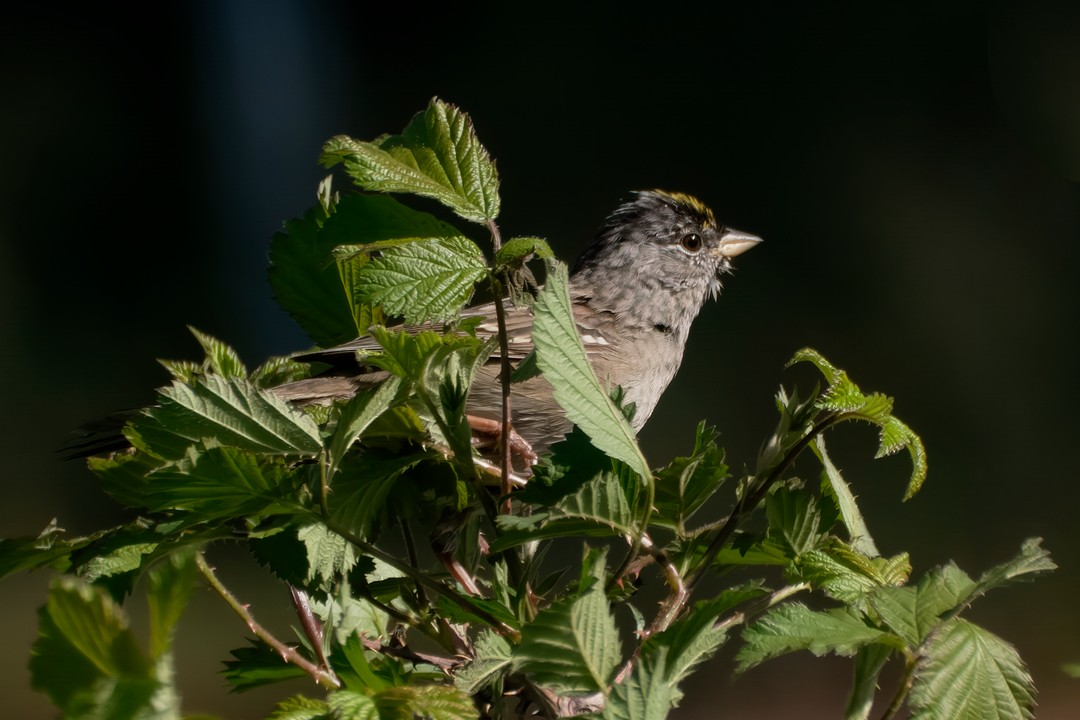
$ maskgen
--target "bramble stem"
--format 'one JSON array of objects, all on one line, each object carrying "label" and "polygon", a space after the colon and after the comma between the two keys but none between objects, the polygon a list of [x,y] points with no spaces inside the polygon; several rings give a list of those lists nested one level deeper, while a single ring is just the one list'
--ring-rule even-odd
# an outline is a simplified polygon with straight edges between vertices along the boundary
[{"label": "bramble stem", "polygon": [[[510,439],[511,419],[510,378],[512,372],[506,327],[506,313],[502,303],[503,287],[497,276],[493,274],[491,278],[498,333],[500,356],[501,418],[500,447],[501,491],[504,498],[503,512],[509,514],[513,511],[510,497],[512,487],[510,478],[512,473]],[[501,235],[498,227],[494,220],[489,220],[487,226],[491,234],[494,255],[501,249]]]},{"label": "bramble stem", "polygon": [[272,648],[286,662],[296,665],[309,675],[322,687],[328,690],[341,688],[341,682],[330,669],[320,667],[303,656],[294,649],[281,641],[257,622],[247,606],[239,601],[220,581],[206,560],[202,551],[196,553],[196,565],[200,572],[215,591],[241,618],[255,636]]},{"label": "bramble stem", "polygon": [[905,663],[904,672],[899,686],[889,706],[882,716],[882,720],[890,720],[895,717],[902,707],[912,687],[914,680],[914,673],[918,659],[914,656],[908,655],[905,659]]}]

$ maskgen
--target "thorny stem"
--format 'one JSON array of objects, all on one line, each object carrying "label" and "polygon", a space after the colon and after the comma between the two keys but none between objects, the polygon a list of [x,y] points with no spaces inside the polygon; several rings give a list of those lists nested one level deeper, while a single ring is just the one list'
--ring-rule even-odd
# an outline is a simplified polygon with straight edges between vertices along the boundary
[{"label": "thorny stem", "polygon": [[688,599],[697,583],[713,563],[716,557],[749,513],[753,511],[765,497],[774,483],[789,469],[799,455],[817,436],[836,423],[854,416],[840,413],[832,413],[827,415],[791,448],[783,458],[756,486],[749,488],[734,510],[727,518],[708,546],[700,563],[687,579],[686,586]]},{"label": "thorny stem", "polygon": [[913,655],[907,655],[905,658],[905,663],[903,675],[899,686],[890,704],[882,716],[882,720],[890,720],[895,717],[902,707],[913,685],[914,679],[914,673],[917,663],[917,657]]},{"label": "thorny stem", "polygon": [[289,585],[292,600],[302,627],[321,666],[326,669],[330,668],[324,649],[324,643],[323,628],[311,609],[308,596],[306,592],[294,586]]},{"label": "thorny stem", "polygon": [[415,567],[365,541],[349,531],[333,522],[328,517],[321,518],[327,528],[353,545],[362,553],[385,563],[396,569],[425,588],[445,597],[459,607],[480,618],[490,625],[494,631],[516,642],[520,639],[520,633],[507,625],[482,608],[476,605],[447,585],[434,579]]},{"label": "thorny stem", "polygon": [[341,688],[341,682],[330,669],[320,667],[301,655],[293,648],[282,642],[257,622],[247,606],[243,604],[223,585],[207,562],[203,553],[196,553],[196,566],[210,585],[241,618],[253,633],[282,657],[285,662],[296,665],[313,678],[323,689],[332,690]]},{"label": "thorny stem", "polygon": [[[512,510],[510,495],[512,488],[510,477],[512,472],[510,439],[511,419],[510,378],[512,369],[510,360],[506,324],[506,315],[502,300],[503,294],[502,283],[494,273],[491,278],[497,324],[500,355],[501,417],[500,448],[500,465],[502,481],[501,491],[504,498],[503,512],[509,514]],[[498,253],[501,247],[501,235],[498,227],[494,220],[489,220],[487,226],[491,234],[494,255]]]}]

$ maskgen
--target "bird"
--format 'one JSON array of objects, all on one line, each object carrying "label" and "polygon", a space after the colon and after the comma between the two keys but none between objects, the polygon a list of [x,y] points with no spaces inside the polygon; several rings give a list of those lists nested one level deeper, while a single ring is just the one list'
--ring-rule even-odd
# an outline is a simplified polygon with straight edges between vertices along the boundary
[{"label": "bird", "polygon": [[[720,295],[723,275],[732,272],[732,259],[761,243],[760,237],[719,224],[710,208],[690,194],[657,190],[637,191],[610,214],[574,263],[569,278],[569,292],[578,332],[597,378],[609,388],[621,387],[624,405],[634,404],[631,425],[636,433],[644,426],[681,364],[692,324],[707,300]],[[295,356],[300,361],[325,363],[334,368],[330,373],[282,385],[274,390],[280,397],[298,405],[346,400],[385,377],[385,373],[356,360],[380,348],[369,335],[341,345]],[[511,424],[525,462],[529,465],[571,430],[571,424],[555,401],[549,381],[539,375],[511,386]],[[501,426],[501,393],[498,352],[476,374],[466,407],[477,443],[491,448]],[[520,363],[532,351],[533,314],[528,304],[506,307],[507,343],[511,362]],[[476,320],[475,333],[485,339],[499,332],[493,302],[465,309],[461,318]]]},{"label": "bird", "polygon": [[[681,365],[692,324],[707,300],[720,296],[723,276],[732,272],[732,259],[763,242],[760,237],[719,224],[710,208],[691,194],[645,189],[634,192],[609,215],[573,264],[569,277],[569,292],[576,326],[594,373],[607,388],[621,387],[623,406],[633,405],[631,424],[636,433],[644,426]],[[270,388],[270,392],[298,407],[346,401],[386,378],[386,372],[364,362],[363,358],[381,348],[370,335],[340,345],[294,355],[294,360],[330,366],[315,376]],[[555,399],[548,380],[539,375],[511,386],[511,437],[525,470],[573,428]],[[482,451],[497,447],[501,429],[500,357],[497,351],[477,372],[467,397],[466,410],[475,443]],[[127,445],[119,431],[132,415],[129,411],[84,427],[84,433],[67,444],[65,458],[83,457],[119,449]],[[510,362],[521,363],[532,351],[533,313],[528,304],[506,306],[505,322]],[[461,317],[474,323],[473,332],[483,340],[498,334],[494,303],[487,303],[463,309]]]}]

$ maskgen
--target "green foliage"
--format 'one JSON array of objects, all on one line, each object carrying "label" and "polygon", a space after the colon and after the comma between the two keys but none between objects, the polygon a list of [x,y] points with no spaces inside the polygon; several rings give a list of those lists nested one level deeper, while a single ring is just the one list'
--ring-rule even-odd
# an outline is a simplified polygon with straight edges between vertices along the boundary
[{"label": "green foliage", "polygon": [[[813,349],[800,350],[790,362],[811,364],[825,385],[806,397],[782,388],[777,394],[778,424],[754,462],[731,462],[754,470],[733,478],[716,430],[700,424],[688,453],[655,470],[644,458],[618,397],[594,375],[575,328],[565,268],[542,239],[521,236],[502,244],[495,221],[500,207],[496,170],[463,111],[435,99],[400,132],[367,142],[338,136],[324,146],[323,164],[340,166],[365,193],[338,196],[324,180],[317,205],[272,238],[270,279],[276,298],[321,347],[369,335],[356,352],[370,380],[350,399],[303,407],[291,406],[276,389],[313,373],[306,363],[275,357],[251,372],[229,345],[193,329],[203,360],[163,362],[174,377],[152,406],[133,415],[123,430],[132,449],[89,460],[104,489],[132,513],[127,524],[71,539],[54,522],[35,538],[0,540],[0,576],[47,567],[62,573],[46,599],[31,663],[34,686],[47,693],[65,717],[172,719],[181,715],[172,679],[171,641],[195,582],[200,578],[238,615],[237,634],[253,633],[225,664],[226,680],[237,692],[305,675],[317,683],[309,693],[283,699],[270,717],[280,720],[593,716],[617,720],[662,720],[682,701],[681,683],[726,642],[741,635],[740,672],[792,651],[853,656],[854,687],[843,715],[852,720],[869,718],[884,667],[895,657],[905,669],[889,705],[892,716],[905,705],[918,718],[1029,718],[1035,692],[1031,679],[1013,647],[961,615],[987,591],[1054,569],[1038,540],[1027,541],[1017,556],[973,579],[950,562],[912,581],[909,555],[880,556],[851,484],[828,455],[824,436],[849,419],[871,424],[880,432],[875,458],[907,449],[913,468],[904,499],[916,494],[927,477],[926,453],[918,436],[893,415],[893,399],[863,390]],[[543,375],[575,429],[521,478],[504,477],[474,444],[465,402],[473,378],[501,362],[498,338],[481,339],[459,315],[481,282],[497,297],[533,305],[535,352],[509,368],[512,383]],[[285,642],[256,619],[261,606],[281,599],[237,598],[206,560],[215,543],[245,542],[255,561],[278,579],[297,612],[296,642]],[[489,254],[454,226],[384,193],[431,198],[490,235]],[[143,587],[149,604],[148,642],[139,642],[120,603]],[[577,575],[553,553],[582,545]],[[542,260],[547,282],[533,297],[530,261]],[[795,459],[810,467],[812,483],[792,473]],[[654,591],[641,601],[636,588],[651,583]],[[410,325],[384,326],[394,316]]]}]

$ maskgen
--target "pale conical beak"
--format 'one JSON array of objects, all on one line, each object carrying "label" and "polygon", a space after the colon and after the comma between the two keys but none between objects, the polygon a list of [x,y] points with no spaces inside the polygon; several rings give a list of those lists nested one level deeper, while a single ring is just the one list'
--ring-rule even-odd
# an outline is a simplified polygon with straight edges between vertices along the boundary
[{"label": "pale conical beak", "polygon": [[762,238],[751,234],[732,229],[726,229],[723,234],[719,244],[714,248],[714,253],[724,257],[731,258],[741,254],[754,247],[762,242]]}]

